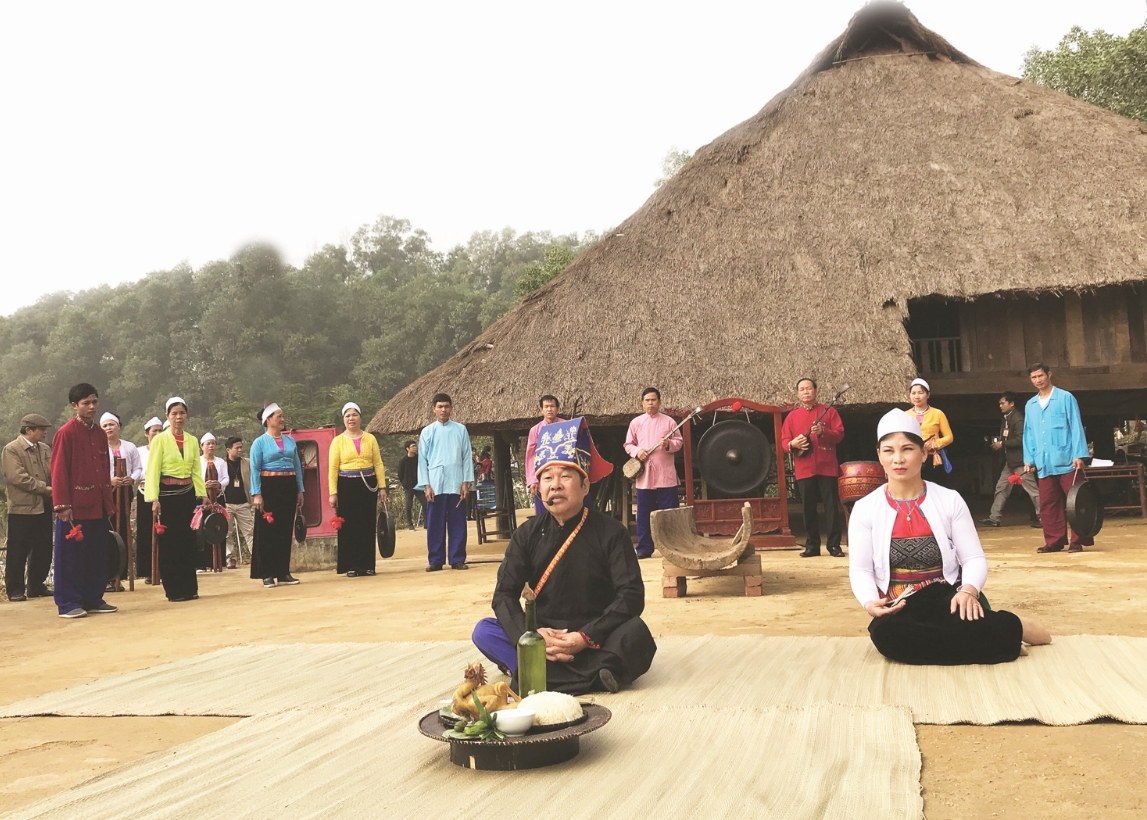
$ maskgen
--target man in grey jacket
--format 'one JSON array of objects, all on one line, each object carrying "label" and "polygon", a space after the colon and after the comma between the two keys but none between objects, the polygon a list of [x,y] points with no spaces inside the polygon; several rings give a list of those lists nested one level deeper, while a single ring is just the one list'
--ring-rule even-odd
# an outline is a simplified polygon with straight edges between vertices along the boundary
[{"label": "man in grey jacket", "polygon": [[[1016,395],[1008,390],[999,397],[999,406],[1002,416],[1000,435],[991,445],[993,451],[1003,451],[1005,463],[997,482],[993,504],[988,518],[980,522],[988,526],[999,527],[1004,506],[1011,492],[1014,483],[1021,480],[1024,489],[1030,497],[1034,507],[1031,527],[1040,527],[1038,512],[1040,508],[1040,496],[1035,474],[1024,472],[1023,440],[1024,424],[1024,414],[1016,405]],[[1018,475],[1020,479],[1011,478]]]},{"label": "man in grey jacket", "polygon": [[51,566],[53,546],[50,470],[51,448],[43,442],[51,423],[38,413],[23,416],[19,436],[5,446],[0,457],[7,486],[8,520],[8,537],[5,576],[5,586],[9,601],[23,602],[29,597],[45,597],[51,594],[46,587],[46,580]]}]

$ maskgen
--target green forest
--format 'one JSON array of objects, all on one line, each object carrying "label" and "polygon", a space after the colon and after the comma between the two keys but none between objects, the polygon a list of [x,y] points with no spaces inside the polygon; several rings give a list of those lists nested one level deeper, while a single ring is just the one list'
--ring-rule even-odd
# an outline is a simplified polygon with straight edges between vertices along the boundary
[{"label": "green forest", "polygon": [[430,237],[405,220],[384,216],[354,232],[347,246],[328,244],[297,268],[285,263],[273,247],[249,244],[228,259],[212,261],[195,270],[184,264],[116,287],[100,286],[77,293],[54,293],[0,321],[0,430],[14,438],[24,413],[39,412],[58,424],[72,415],[65,396],[71,384],[88,380],[100,390],[101,407],[122,417],[124,437],[142,443],[144,421],[161,413],[167,397],[180,394],[189,402],[192,433],[241,434],[248,441],[262,430],[254,415],[266,400],[281,403],[291,427],[312,427],[336,423],[343,402],[356,400],[368,418],[399,389],[447,359],[530,291],[550,280],[599,237],[593,232],[555,236],[548,232],[482,231],[444,253],[433,250]]}]

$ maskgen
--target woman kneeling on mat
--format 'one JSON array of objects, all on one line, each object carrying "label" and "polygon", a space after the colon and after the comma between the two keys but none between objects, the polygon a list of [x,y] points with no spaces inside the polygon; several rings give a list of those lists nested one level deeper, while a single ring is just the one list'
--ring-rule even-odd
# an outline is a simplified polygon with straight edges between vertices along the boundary
[{"label": "woman kneeling on mat", "polygon": [[875,648],[888,659],[911,664],[934,665],[990,664],[1012,661],[1020,655],[1022,642],[1034,645],[1051,643],[1051,634],[1041,626],[1010,612],[988,610],[980,593],[987,576],[987,562],[966,503],[957,492],[921,479],[921,470],[926,456],[919,421],[896,409],[883,416],[878,426],[878,455],[889,483],[856,502],[850,520],[848,541],[851,589],[873,619],[868,628]]}]

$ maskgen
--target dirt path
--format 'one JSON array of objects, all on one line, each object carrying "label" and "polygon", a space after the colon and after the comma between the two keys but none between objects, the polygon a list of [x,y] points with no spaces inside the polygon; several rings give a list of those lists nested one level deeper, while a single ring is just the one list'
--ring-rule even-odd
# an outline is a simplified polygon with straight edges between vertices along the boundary
[{"label": "dirt path", "polygon": [[[134,593],[109,596],[122,612],[73,622],[58,619],[50,599],[0,605],[0,704],[235,644],[256,643],[467,639],[476,620],[487,615],[502,543],[471,549],[472,570],[425,573],[425,535],[401,532],[395,558],[379,562],[375,578],[345,579],[331,572],[302,574],[300,586],[265,590],[241,570],[200,577],[200,601],[170,605],[159,590],[141,584]],[[1101,724],[1061,728],[1026,724],[989,727],[917,727],[924,763],[925,806],[928,818],[1011,817],[1140,817],[1147,814],[1147,788],[1137,770],[1147,755],[1147,727]],[[1077,556],[1036,556],[1039,534],[1021,526],[983,533],[992,569],[987,592],[994,606],[1034,616],[1058,634],[1096,633],[1147,636],[1147,613],[1141,591],[1147,584],[1147,524],[1123,519],[1106,526],[1097,549]],[[690,581],[690,596],[681,601],[660,598],[660,562],[642,562],[648,597],[645,617],[655,635],[736,634],[865,636],[868,619],[849,592],[845,559],[801,559],[793,552],[764,554],[764,597],[746,600],[736,578]],[[22,806],[129,761],[218,729],[230,721],[211,718],[41,718],[0,721],[0,812]]]}]

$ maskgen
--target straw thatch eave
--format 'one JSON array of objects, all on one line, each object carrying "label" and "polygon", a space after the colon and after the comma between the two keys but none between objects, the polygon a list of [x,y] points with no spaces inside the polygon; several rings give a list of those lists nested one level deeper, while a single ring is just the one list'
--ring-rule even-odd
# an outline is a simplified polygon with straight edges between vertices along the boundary
[{"label": "straw thatch eave", "polygon": [[1062,94],[987,70],[926,29],[900,4],[867,5],[799,78],[754,116],[705,146],[636,212],[547,286],[532,294],[451,359],[404,389],[377,413],[369,428],[378,433],[410,432],[427,422],[430,396],[439,389],[453,394],[457,419],[480,429],[519,429],[532,419],[539,393],[553,392],[592,420],[616,419],[638,411],[638,393],[646,383],[661,387],[666,405],[685,408],[730,395],[779,404],[790,399],[796,378],[813,373],[825,388],[848,381],[850,403],[872,405],[900,400],[915,371],[903,323],[909,300],[932,295],[964,300],[995,292],[1075,291],[1147,279],[1147,135],[1140,124]]}]

